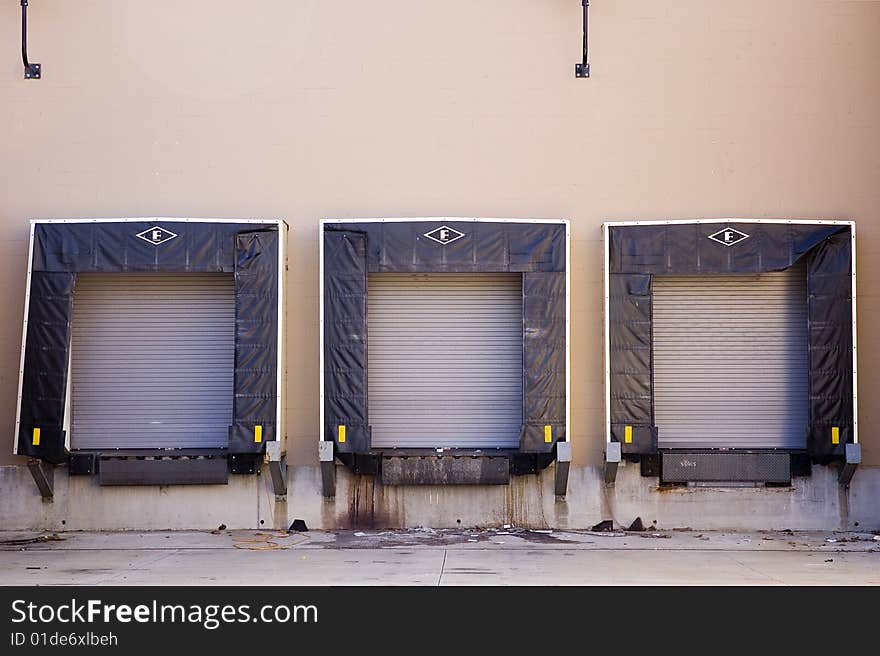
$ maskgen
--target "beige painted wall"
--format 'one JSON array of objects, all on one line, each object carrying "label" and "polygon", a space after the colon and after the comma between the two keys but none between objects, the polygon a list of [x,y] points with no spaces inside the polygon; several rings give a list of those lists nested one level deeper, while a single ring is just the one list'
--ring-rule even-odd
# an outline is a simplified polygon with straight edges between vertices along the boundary
[{"label": "beige painted wall", "polygon": [[24,81],[18,53],[19,3],[0,4],[0,200],[0,390],[0,425],[8,430],[0,444],[0,463],[11,461],[27,239],[27,218],[40,217],[204,216],[285,218],[290,225],[287,429],[294,463],[315,462],[318,418],[317,221],[324,216],[472,216],[569,218],[572,222],[572,428],[576,463],[595,464],[602,459],[601,224],[602,220],[736,216],[856,219],[858,223],[861,429],[866,464],[880,464],[878,421],[880,310],[880,94],[880,2],[787,0],[596,0],[590,5],[592,79],[576,81],[572,72],[579,57],[581,8],[579,0],[340,0],[265,0],[255,3],[209,0],[38,0],[30,6],[30,55],[45,67],[42,81]]}]

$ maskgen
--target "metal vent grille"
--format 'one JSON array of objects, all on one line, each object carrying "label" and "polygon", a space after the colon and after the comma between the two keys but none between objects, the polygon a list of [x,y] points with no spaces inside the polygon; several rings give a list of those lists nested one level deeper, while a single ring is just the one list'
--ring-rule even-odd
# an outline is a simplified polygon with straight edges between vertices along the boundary
[{"label": "metal vent grille", "polygon": [[744,452],[728,453],[717,453],[674,451],[662,453],[662,481],[667,482],[772,482],[785,483],[791,480],[790,455],[786,452],[748,453]]}]

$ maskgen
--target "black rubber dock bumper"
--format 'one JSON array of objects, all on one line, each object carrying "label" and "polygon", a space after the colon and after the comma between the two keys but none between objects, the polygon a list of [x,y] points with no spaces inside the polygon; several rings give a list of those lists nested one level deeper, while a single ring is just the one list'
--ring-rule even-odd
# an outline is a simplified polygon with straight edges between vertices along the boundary
[{"label": "black rubber dock bumper", "polygon": [[399,456],[383,457],[381,463],[381,480],[384,485],[507,485],[510,481],[510,462],[507,456],[476,456],[428,455],[426,456]]},{"label": "black rubber dock bumper", "polygon": [[147,485],[228,485],[229,471],[226,457],[220,456],[198,457],[168,457],[164,458],[144,457],[118,457],[102,455],[99,459],[98,475],[100,486]]}]

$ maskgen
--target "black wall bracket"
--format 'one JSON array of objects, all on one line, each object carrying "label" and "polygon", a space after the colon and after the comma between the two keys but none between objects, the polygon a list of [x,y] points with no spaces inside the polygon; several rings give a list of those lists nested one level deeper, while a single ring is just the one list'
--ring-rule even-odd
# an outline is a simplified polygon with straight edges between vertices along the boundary
[{"label": "black wall bracket", "polygon": [[287,486],[286,482],[287,470],[286,457],[281,448],[281,443],[277,441],[271,441],[266,444],[266,458],[276,500],[287,495]]},{"label": "black wall bracket", "polygon": [[38,459],[31,458],[28,462],[28,468],[40,492],[42,499],[47,502],[52,502],[54,495],[54,465]]},{"label": "black wall bracket", "polygon": [[555,496],[560,497],[565,497],[567,493],[568,482],[571,459],[571,447],[570,442],[557,442],[557,449],[556,466],[554,480],[554,486]]},{"label": "black wall bracket", "polygon": [[575,71],[576,78],[590,78],[590,65],[588,61],[588,24],[589,0],[582,0],[583,14],[583,40],[582,61],[576,64]]},{"label": "black wall bracket", "polygon": [[615,484],[618,468],[622,458],[621,446],[619,442],[608,442],[606,446],[604,472],[604,482],[606,486],[612,486]]},{"label": "black wall bracket", "polygon": [[23,65],[24,67],[24,79],[41,79],[41,64],[37,63],[29,62],[27,52],[27,14],[28,0],[21,0],[22,22],[21,47]]},{"label": "black wall bracket", "polygon": [[319,454],[322,482],[322,493],[325,498],[333,498],[336,494],[336,476],[334,456],[334,443],[331,441],[324,440],[319,442]]},{"label": "black wall bracket", "polygon": [[849,487],[851,481],[855,473],[856,469],[861,462],[861,453],[860,444],[849,443],[845,445],[845,460],[841,468],[839,475],[839,484],[843,487]]}]

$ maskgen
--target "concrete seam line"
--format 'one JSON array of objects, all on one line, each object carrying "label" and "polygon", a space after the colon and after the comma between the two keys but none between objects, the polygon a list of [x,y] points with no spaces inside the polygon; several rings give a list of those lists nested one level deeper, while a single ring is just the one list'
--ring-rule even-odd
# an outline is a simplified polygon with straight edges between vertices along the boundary
[{"label": "concrete seam line", "polygon": [[443,561],[442,561],[440,573],[438,577],[437,584],[435,584],[439,587],[441,585],[442,579],[444,573],[446,560],[447,558],[448,550],[444,548],[443,557]]}]

